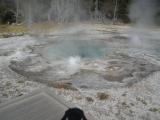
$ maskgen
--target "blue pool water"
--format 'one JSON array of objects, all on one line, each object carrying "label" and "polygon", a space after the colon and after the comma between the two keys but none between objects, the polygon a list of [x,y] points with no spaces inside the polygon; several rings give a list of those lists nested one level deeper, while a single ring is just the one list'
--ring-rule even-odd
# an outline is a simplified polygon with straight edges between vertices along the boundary
[{"label": "blue pool water", "polygon": [[123,42],[119,40],[110,42],[101,40],[77,40],[73,39],[69,40],[64,40],[64,39],[62,40],[55,40],[52,44],[48,45],[45,49],[45,53],[48,58],[52,60],[57,59],[61,59],[66,58],[79,56],[80,57],[83,59],[87,58],[88,59],[102,59],[109,55],[114,53],[115,52],[122,52],[122,54],[125,50],[125,53],[128,52],[127,54],[129,54],[137,52],[154,55],[155,56],[158,58],[160,58],[160,41],[143,41],[141,42],[146,44],[144,46],[143,44],[139,46],[134,45],[130,42]]},{"label": "blue pool water", "polygon": [[47,50],[48,51],[47,53],[49,57],[50,58],[52,59],[65,58],[78,56],[82,58],[103,58],[105,57],[107,53],[109,48],[107,47],[103,41],[89,40],[61,40],[57,41],[53,44],[48,47]]}]

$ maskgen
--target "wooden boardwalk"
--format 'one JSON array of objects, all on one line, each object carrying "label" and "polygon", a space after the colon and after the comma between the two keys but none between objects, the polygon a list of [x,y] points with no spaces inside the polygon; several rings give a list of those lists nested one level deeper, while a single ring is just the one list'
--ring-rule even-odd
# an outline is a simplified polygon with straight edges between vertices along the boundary
[{"label": "wooden boardwalk", "polygon": [[0,120],[61,120],[66,110],[70,107],[72,106],[67,103],[66,103],[59,98],[53,93],[50,91],[46,89],[42,89],[44,90],[39,90],[31,94],[11,101],[4,104],[0,105]]}]

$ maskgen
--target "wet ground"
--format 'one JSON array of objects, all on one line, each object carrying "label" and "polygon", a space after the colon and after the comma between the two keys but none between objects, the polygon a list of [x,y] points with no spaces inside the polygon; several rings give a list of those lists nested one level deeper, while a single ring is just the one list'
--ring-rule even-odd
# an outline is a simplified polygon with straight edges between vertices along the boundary
[{"label": "wet ground", "polygon": [[[81,24],[70,27],[61,28],[51,33],[37,36],[37,35],[9,38],[0,40],[0,44],[1,48],[0,55],[1,60],[0,63],[1,68],[0,75],[1,102],[5,102],[5,100],[25,94],[40,87],[47,86],[54,89],[57,93],[59,95],[63,97],[68,101],[77,105],[87,111],[98,119],[100,120],[113,119],[125,119],[129,120],[133,119],[148,120],[146,119],[158,120],[160,116],[160,102],[158,101],[160,93],[160,57],[159,48],[160,42],[159,35],[160,31],[156,28],[149,30],[134,29],[128,26],[116,26],[97,24],[92,25],[90,24]],[[26,86],[26,82],[31,83]]]}]

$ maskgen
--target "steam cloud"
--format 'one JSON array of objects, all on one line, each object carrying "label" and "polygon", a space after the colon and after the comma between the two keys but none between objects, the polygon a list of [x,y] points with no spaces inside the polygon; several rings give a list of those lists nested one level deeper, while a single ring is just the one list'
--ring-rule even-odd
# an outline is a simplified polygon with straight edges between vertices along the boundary
[{"label": "steam cloud", "polygon": [[130,16],[129,14],[130,19],[136,23],[138,25],[148,26],[149,25],[153,25],[154,23],[155,16],[157,12],[156,6],[157,2],[157,0],[132,0],[132,3],[130,7]]},{"label": "steam cloud", "polygon": [[[16,0],[19,1],[19,8],[22,14],[26,19],[26,20],[28,23],[40,21],[50,21],[52,20],[58,22],[68,22],[72,21],[94,19],[94,17],[98,16],[98,18],[101,14],[98,10],[98,0],[94,1],[96,2],[94,3],[89,0]],[[98,14],[100,15],[97,15]]]}]

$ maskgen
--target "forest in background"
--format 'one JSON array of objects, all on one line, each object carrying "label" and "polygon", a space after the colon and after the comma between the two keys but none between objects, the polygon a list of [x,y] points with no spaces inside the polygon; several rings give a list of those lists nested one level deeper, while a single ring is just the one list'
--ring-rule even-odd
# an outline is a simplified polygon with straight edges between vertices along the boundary
[{"label": "forest in background", "polygon": [[[49,12],[49,10],[45,8],[50,8],[51,6],[51,4],[50,3],[54,0],[0,0],[0,22],[1,24],[16,23],[28,23],[26,22],[26,18],[28,19],[29,17],[28,12],[35,12],[36,16],[33,16],[32,14],[33,20],[33,22],[46,21],[48,21],[52,18],[47,15],[49,14],[45,15],[48,17],[44,17],[44,14]],[[86,7],[84,8],[87,8],[89,12],[87,13],[88,15],[96,12],[96,10],[100,13],[101,13],[102,18],[105,19],[115,21],[122,22],[126,23],[131,22],[129,15],[129,9],[130,5],[133,0],[83,0],[85,1],[83,5],[81,5]],[[160,10],[157,10],[157,12],[154,16],[154,19],[156,23],[160,23]],[[157,8],[154,9],[156,9],[160,6],[160,2],[159,0],[155,0],[157,1]],[[43,8],[41,9],[38,8],[42,7],[40,6],[43,5]],[[91,16],[95,17],[94,14]],[[32,9],[34,11],[29,11]],[[39,9],[37,11],[34,9]],[[25,13],[27,10],[27,14]],[[98,1],[98,3],[95,2]]]}]

